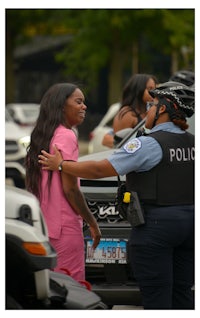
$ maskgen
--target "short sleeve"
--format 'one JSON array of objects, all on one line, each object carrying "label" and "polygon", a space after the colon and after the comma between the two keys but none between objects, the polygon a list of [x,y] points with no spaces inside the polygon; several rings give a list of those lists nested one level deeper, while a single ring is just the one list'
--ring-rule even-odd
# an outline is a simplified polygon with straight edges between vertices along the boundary
[{"label": "short sleeve", "polygon": [[59,126],[55,131],[50,146],[50,152],[53,153],[53,145],[57,145],[56,146],[61,153],[64,160],[70,160],[77,161],[79,153],[78,144],[77,138],[73,130],[65,128],[64,126]]}]

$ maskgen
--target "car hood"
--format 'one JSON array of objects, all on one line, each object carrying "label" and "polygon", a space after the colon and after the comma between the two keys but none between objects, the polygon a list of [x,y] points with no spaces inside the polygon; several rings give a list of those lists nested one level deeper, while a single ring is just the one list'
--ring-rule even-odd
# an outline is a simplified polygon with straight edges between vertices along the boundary
[{"label": "car hood", "polygon": [[113,153],[115,149],[107,149],[109,150],[93,153],[89,154],[81,156],[80,156],[78,161],[82,162],[83,161],[94,160],[98,161],[101,160],[106,159]]},{"label": "car hood", "polygon": [[18,125],[13,122],[6,122],[5,125],[5,138],[8,139],[12,140],[15,139],[15,140],[25,136],[30,135],[30,131],[28,129],[19,127]]},{"label": "car hood", "polygon": [[5,194],[5,217],[9,219],[15,219],[19,218],[19,210],[21,206],[25,205],[30,206],[31,210],[32,218],[35,221],[40,221],[40,212],[39,214],[40,208],[39,203],[35,196],[27,191],[26,190],[11,186],[6,185]]}]

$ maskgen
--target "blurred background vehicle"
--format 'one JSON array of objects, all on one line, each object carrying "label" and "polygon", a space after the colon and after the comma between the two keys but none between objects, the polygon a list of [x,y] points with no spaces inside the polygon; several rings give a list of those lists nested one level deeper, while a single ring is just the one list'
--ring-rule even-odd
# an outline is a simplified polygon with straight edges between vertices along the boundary
[{"label": "blurred background vehicle", "polygon": [[89,136],[88,151],[89,155],[90,153],[94,153],[106,150],[110,149],[107,147],[102,145],[102,140],[105,134],[109,132],[112,128],[112,123],[114,118],[118,111],[120,107],[120,103],[115,103],[111,105],[108,110],[99,123],[90,133]]},{"label": "blurred background vehicle", "polygon": [[6,105],[6,107],[9,113],[15,122],[21,126],[23,126],[30,127],[31,131],[36,121],[39,114],[40,106],[39,104],[31,103],[10,103]]},{"label": "blurred background vehicle", "polygon": [[10,179],[15,186],[22,188],[24,188],[24,180],[25,176],[24,161],[26,154],[26,149],[29,144],[30,140],[30,133],[29,129],[23,128],[14,122],[6,107],[5,112],[5,161],[6,175],[6,179]]}]

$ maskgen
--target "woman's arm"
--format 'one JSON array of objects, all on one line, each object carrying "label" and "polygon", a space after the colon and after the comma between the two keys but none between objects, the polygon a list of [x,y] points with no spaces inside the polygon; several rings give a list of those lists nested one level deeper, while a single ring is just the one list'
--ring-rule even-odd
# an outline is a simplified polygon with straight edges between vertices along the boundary
[{"label": "woman's arm", "polygon": [[107,133],[103,136],[102,143],[102,145],[106,146],[110,148],[113,148],[114,146],[114,134],[113,129]]},{"label": "woman's arm", "polygon": [[107,134],[105,134],[102,140],[102,145],[105,146],[110,147],[108,148],[113,148],[114,146],[114,138],[112,134],[111,136],[108,132]]},{"label": "woman's arm", "polygon": [[101,237],[101,233],[96,220],[95,218],[89,209],[86,202],[84,197],[79,188],[77,182],[77,178],[65,173],[61,172],[61,178],[63,190],[66,198],[69,203],[72,207],[74,211],[82,217],[90,227],[91,237],[92,235],[93,241],[93,248],[96,248],[99,243]]},{"label": "woman's arm", "polygon": [[55,145],[54,148],[55,153],[56,154],[52,155],[43,150],[41,151],[42,153],[43,154],[38,156],[39,158],[38,162],[43,165],[42,169],[47,170],[58,170],[60,163],[62,162],[62,171],[74,176],[84,178],[95,179],[112,176],[116,176],[118,175],[116,171],[107,159],[106,159],[99,161],[88,161],[82,162],[62,161],[63,159],[60,153],[57,149]]},{"label": "woman's arm", "polygon": [[138,122],[138,120],[135,114],[131,111],[129,106],[124,106],[116,115],[113,120],[113,127],[114,133],[115,133],[120,130],[127,128],[132,128],[136,126]]}]

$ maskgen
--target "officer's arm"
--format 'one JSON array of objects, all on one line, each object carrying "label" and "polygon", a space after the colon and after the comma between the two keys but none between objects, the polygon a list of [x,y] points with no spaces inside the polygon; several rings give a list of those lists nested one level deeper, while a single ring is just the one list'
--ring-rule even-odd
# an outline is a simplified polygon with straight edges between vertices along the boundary
[{"label": "officer's arm", "polygon": [[58,170],[60,165],[62,170],[62,171],[74,176],[79,177],[85,178],[94,179],[112,176],[116,176],[118,175],[116,171],[108,160],[106,159],[99,161],[88,161],[82,162],[64,161],[60,153],[54,145],[54,152],[56,152],[52,155],[43,150],[41,151],[42,155],[37,156],[39,157],[38,163],[42,164],[42,169],[47,170]]},{"label": "officer's arm", "polygon": [[92,161],[78,162],[64,161],[62,165],[63,172],[65,172],[74,176],[78,177],[91,179],[95,179],[112,176],[116,176],[118,175],[116,171],[107,159],[103,159],[105,160],[97,161]]}]

